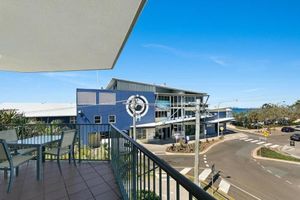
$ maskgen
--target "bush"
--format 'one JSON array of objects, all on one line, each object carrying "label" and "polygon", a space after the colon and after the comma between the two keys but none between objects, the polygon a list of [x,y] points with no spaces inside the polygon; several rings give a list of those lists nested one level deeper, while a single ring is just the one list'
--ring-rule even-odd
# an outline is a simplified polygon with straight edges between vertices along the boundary
[{"label": "bush", "polygon": [[160,199],[159,196],[156,195],[155,192],[151,191],[143,190],[139,191],[138,191],[137,195],[138,193],[137,199],[140,200],[158,200]]}]

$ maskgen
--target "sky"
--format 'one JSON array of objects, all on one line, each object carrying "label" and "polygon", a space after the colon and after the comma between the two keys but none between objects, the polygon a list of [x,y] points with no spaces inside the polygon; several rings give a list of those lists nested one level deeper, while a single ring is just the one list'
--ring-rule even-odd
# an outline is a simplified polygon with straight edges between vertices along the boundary
[{"label": "sky", "polygon": [[157,84],[164,84],[168,86],[208,93],[210,106],[258,107],[265,103],[284,104],[291,104],[300,98],[300,1],[284,0],[254,0],[248,1],[226,0],[191,0],[187,1],[179,0],[148,0],[119,58],[113,70],[97,71],[84,71],[37,73],[17,73],[0,71],[0,103],[7,102],[50,102],[75,103],[75,94],[76,88],[105,88],[112,77]]}]

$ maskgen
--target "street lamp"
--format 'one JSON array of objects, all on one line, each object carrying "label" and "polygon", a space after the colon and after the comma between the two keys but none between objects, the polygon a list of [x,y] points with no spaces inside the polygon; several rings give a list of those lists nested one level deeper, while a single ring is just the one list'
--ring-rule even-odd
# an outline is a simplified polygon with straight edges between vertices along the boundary
[{"label": "street lamp", "polygon": [[237,102],[239,100],[237,99],[230,101],[226,101],[220,102],[218,103],[217,112],[217,117],[218,115],[217,121],[217,133],[219,138],[220,132],[220,128],[219,125],[220,127],[219,120],[220,116],[219,115],[220,115],[219,108],[220,110],[220,105],[223,103]]}]

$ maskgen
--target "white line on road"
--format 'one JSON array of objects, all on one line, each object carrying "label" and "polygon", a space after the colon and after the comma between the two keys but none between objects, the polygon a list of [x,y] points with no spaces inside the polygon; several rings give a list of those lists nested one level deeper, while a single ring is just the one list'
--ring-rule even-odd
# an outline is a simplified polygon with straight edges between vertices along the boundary
[{"label": "white line on road", "polygon": [[208,158],[204,157],[204,161],[205,160]]},{"label": "white line on road", "polygon": [[274,145],[270,146],[270,148],[276,148],[280,146],[278,145]]},{"label": "white line on road", "polygon": [[246,140],[250,138],[246,137],[244,138],[240,138],[240,140]]},{"label": "white line on road", "polygon": [[252,139],[246,139],[248,140],[244,140],[247,142],[254,140]]},{"label": "white line on road", "polygon": [[204,163],[207,164],[207,161],[205,159]]},{"label": "white line on road", "polygon": [[185,168],[179,172],[182,174],[185,175],[193,168]]},{"label": "white line on road", "polygon": [[202,171],[202,172],[199,176],[199,180],[201,181],[205,181],[212,171],[209,167],[208,169],[204,169],[204,171]]},{"label": "white line on road", "polygon": [[291,185],[293,184],[290,182],[291,181],[286,180],[286,182]]},{"label": "white line on road", "polygon": [[268,170],[266,171],[272,174],[272,171]]},{"label": "white line on road", "polygon": [[205,155],[202,156],[206,157],[206,153]]},{"label": "white line on road", "polygon": [[257,144],[259,145],[264,144],[266,143],[264,142],[258,142]]},{"label": "white line on road", "polygon": [[222,179],[219,185],[219,190],[227,194],[230,188],[230,183],[226,181],[223,179]]},{"label": "white line on road", "polygon": [[263,146],[268,146],[272,145],[272,143],[268,143]]},{"label": "white line on road", "polygon": [[251,143],[255,143],[260,141],[258,140],[255,140],[251,141]]},{"label": "white line on road", "polygon": [[261,165],[262,168],[265,169],[265,167]]},{"label": "white line on road", "polygon": [[209,167],[208,163],[207,165],[206,163],[206,167]]},{"label": "white line on road", "polygon": [[257,200],[263,200],[258,197],[254,195],[239,187],[231,183],[231,185],[239,190],[252,197]]},{"label": "white line on road", "polygon": [[282,177],[278,175],[274,175],[278,178],[280,178]]}]

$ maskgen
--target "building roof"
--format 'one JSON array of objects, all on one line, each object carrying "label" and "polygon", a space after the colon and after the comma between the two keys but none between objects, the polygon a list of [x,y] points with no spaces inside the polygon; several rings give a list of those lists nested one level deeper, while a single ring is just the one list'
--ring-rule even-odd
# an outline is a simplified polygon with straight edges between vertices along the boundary
[{"label": "building roof", "polygon": [[58,1],[40,0],[28,0],[24,1],[12,0],[1,0],[0,13],[0,42],[1,46],[0,57],[0,70],[27,72],[46,71],[60,71],[77,70],[100,69],[112,69],[116,62],[130,34],[145,3],[145,0],[96,0],[92,1],[80,0],[62,0]]},{"label": "building roof", "polygon": [[133,81],[121,79],[116,78],[112,78],[108,85],[107,85],[106,89],[113,89],[113,86],[117,84],[117,82],[121,82],[129,84],[134,84],[143,86],[146,88],[151,88],[150,90],[154,91],[152,92],[162,93],[164,92],[157,92],[160,90],[169,90],[174,92],[175,93],[193,94],[199,94],[197,95],[207,96],[207,93],[193,91],[189,90],[181,89],[176,88],[167,86],[165,85],[161,85],[146,83]]},{"label": "building roof", "polygon": [[76,105],[74,104],[60,103],[1,103],[0,106],[0,110],[15,110],[18,112],[16,113],[24,114],[25,117],[59,117],[76,116]]}]

